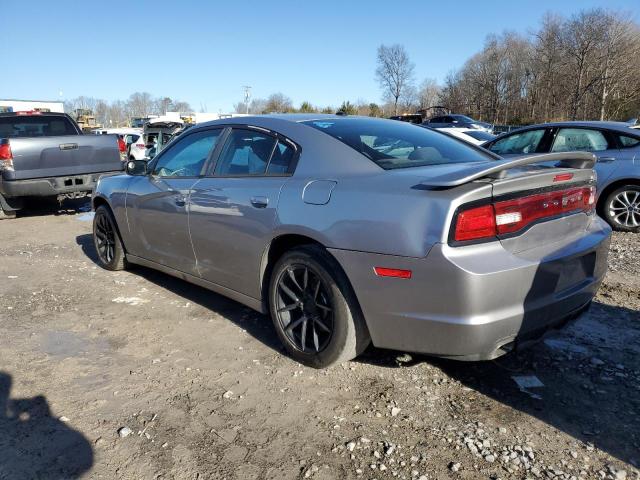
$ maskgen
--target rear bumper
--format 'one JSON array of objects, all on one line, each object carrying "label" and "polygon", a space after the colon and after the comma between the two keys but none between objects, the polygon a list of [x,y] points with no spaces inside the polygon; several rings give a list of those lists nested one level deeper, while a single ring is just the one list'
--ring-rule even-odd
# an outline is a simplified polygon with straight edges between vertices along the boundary
[{"label": "rear bumper", "polygon": [[[549,329],[561,326],[589,305],[604,277],[611,231],[604,221],[594,215],[586,231],[564,242],[537,247],[520,254],[511,253],[499,242],[455,248],[441,244],[435,245],[426,257],[421,259],[336,250],[331,251],[344,268],[353,286],[366,320],[373,343],[378,347],[430,354],[464,360],[485,360],[500,356],[519,344],[539,336]],[[372,272],[375,266],[412,270],[412,278],[407,280],[379,277]]]},{"label": "rear bumper", "polygon": [[24,180],[12,180],[0,179],[0,194],[7,198],[32,197],[46,197],[55,196],[79,192],[91,192],[94,188],[99,178],[106,175],[120,174],[120,171],[97,173],[59,177],[54,177]]}]

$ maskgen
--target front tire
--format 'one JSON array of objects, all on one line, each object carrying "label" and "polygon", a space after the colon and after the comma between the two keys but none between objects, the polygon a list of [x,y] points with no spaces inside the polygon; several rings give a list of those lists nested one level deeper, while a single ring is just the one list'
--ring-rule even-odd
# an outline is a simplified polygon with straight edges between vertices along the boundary
[{"label": "front tire", "polygon": [[614,230],[639,233],[640,231],[640,186],[634,185],[625,185],[611,192],[606,198],[602,209],[604,217]]},{"label": "front tire", "polygon": [[123,270],[127,267],[127,263],[124,250],[116,224],[115,220],[109,208],[104,205],[100,205],[96,210],[93,222],[93,238],[100,266],[111,271]]},{"label": "front tire", "polygon": [[355,358],[366,349],[370,341],[367,329],[359,307],[346,277],[333,257],[322,247],[311,245],[294,249],[286,253],[277,261],[270,279],[269,294],[269,306],[272,319],[278,335],[290,356],[297,361],[305,365],[316,368],[323,368]]}]

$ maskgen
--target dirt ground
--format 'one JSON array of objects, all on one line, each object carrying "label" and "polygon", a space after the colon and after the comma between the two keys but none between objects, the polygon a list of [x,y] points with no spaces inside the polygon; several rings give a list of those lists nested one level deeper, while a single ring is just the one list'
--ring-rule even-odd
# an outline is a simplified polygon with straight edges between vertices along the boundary
[{"label": "dirt ground", "polygon": [[552,335],[529,350],[491,362],[461,363],[371,348],[359,359],[325,371],[306,368],[283,355],[269,319],[219,295],[142,267],[116,274],[97,267],[91,239],[91,214],[76,210],[61,212],[52,205],[0,224],[0,479],[72,479],[76,478],[169,479],[361,479],[590,478],[639,479],[640,459],[640,235],[615,234],[612,245],[611,270],[590,312],[566,329]]}]

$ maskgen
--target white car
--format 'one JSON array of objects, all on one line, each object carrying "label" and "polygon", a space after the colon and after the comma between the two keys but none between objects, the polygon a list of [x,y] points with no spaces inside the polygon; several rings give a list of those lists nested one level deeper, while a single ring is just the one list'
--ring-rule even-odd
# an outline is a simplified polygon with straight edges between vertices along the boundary
[{"label": "white car", "polygon": [[437,128],[438,131],[444,132],[461,139],[469,143],[476,145],[480,145],[488,141],[493,140],[496,136],[483,130],[463,128]]},{"label": "white car", "polygon": [[142,160],[146,159],[146,147],[143,136],[141,132],[137,133],[131,133],[124,136],[125,142],[128,148],[128,156],[130,160]]}]

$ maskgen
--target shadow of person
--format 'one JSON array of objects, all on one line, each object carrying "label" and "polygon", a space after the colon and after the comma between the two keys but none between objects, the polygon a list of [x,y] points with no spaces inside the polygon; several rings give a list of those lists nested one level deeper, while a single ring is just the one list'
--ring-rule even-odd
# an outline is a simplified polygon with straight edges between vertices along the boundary
[{"label": "shadow of person", "polygon": [[0,371],[0,480],[17,479],[69,479],[78,478],[93,465],[93,453],[91,445],[82,434],[74,430],[58,419],[51,417],[48,404],[44,396],[13,400],[9,398],[12,380],[9,374]]}]

